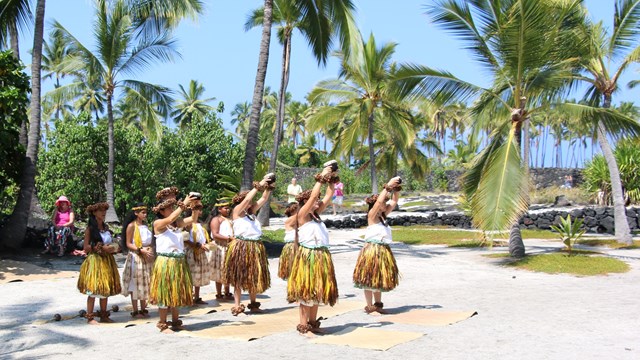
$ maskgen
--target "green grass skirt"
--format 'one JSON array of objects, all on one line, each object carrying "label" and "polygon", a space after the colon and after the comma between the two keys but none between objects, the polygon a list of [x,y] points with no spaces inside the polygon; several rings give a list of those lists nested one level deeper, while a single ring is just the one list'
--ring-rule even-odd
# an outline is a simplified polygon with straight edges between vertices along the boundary
[{"label": "green grass skirt", "polygon": [[85,259],[81,266],[77,286],[78,290],[82,293],[87,295],[102,296],[107,297],[116,295],[121,292],[121,284],[117,266],[113,254],[104,254],[90,253]]},{"label": "green grass skirt", "polygon": [[356,287],[369,290],[388,291],[394,289],[399,283],[399,272],[395,258],[390,248],[387,244],[383,244],[367,242],[360,252],[356,264],[353,274],[353,282]]},{"label": "green grass skirt", "polygon": [[279,260],[278,277],[284,280],[287,280],[290,274],[292,264],[294,257],[293,251],[294,245],[292,242],[287,242],[283,247]]},{"label": "green grass skirt", "polygon": [[300,246],[294,258],[287,286],[287,300],[290,302],[299,302],[306,303],[335,305],[338,297],[338,290],[334,267],[331,255],[327,248],[317,248],[313,249]]},{"label": "green grass skirt", "polygon": [[170,257],[159,255],[155,261],[153,272],[151,278],[150,303],[163,307],[174,307],[189,306],[193,304],[192,281],[188,265],[185,257]]},{"label": "green grass skirt", "polygon": [[267,290],[270,286],[270,277],[268,260],[266,250],[262,241],[244,240],[236,238],[230,242],[225,258],[225,262],[223,270],[223,283],[238,287],[245,291],[258,294]]}]

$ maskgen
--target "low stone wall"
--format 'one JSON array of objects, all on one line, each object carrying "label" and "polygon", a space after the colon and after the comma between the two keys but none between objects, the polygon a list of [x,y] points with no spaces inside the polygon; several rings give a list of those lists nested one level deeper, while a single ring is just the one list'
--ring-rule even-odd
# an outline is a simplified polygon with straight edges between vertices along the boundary
[{"label": "low stone wall", "polygon": [[[570,214],[574,218],[581,218],[584,222],[584,228],[590,233],[614,233],[614,227],[613,208],[597,207],[585,207],[587,208],[535,210],[525,215],[520,222],[522,228],[550,230],[551,226],[559,224],[560,220]],[[388,223],[393,226],[429,225],[434,226],[450,226],[455,228],[472,229],[471,219],[460,212],[447,212],[405,213],[400,212],[390,215]],[[335,220],[325,220],[326,226],[330,228],[359,228],[367,225],[366,215],[358,214]],[[627,208],[627,217],[631,230],[640,229],[640,208]]]}]

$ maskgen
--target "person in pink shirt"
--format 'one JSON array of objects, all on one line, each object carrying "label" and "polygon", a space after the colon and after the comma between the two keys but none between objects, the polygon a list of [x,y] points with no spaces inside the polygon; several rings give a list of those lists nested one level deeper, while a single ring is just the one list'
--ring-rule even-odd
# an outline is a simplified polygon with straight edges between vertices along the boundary
[{"label": "person in pink shirt", "polygon": [[71,204],[66,196],[60,196],[55,203],[56,207],[52,219],[53,225],[49,227],[48,235],[45,241],[45,249],[41,254],[52,253],[56,253],[60,257],[64,255],[67,243],[67,239],[71,236],[74,222],[74,214],[71,208]]},{"label": "person in pink shirt", "polygon": [[341,213],[343,212],[343,207],[342,209],[343,202],[344,192],[343,194],[344,185],[342,182],[338,182],[335,186],[335,191],[334,196],[332,200],[333,215],[336,215],[336,207],[337,205]]}]

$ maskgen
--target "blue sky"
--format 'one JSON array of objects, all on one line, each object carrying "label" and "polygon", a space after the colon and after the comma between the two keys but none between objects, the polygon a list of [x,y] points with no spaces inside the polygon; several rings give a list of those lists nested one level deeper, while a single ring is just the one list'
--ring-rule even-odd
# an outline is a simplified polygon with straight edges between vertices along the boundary
[{"label": "blue sky", "polygon": [[[264,4],[259,0],[211,0],[206,2],[206,14],[196,22],[186,21],[175,32],[181,57],[176,63],[155,65],[138,78],[177,89],[179,84],[187,85],[191,79],[197,79],[206,87],[206,97],[214,97],[225,102],[226,110],[222,116],[226,125],[229,129],[230,112],[237,103],[251,100],[257,64],[261,29],[257,28],[245,33],[243,26],[249,11]],[[414,62],[437,68],[447,69],[456,75],[473,83],[485,84],[490,80],[461,48],[463,44],[441,29],[432,25],[424,13],[426,5],[433,4],[432,0],[356,0],[358,24],[364,36],[372,32],[378,43],[395,41],[398,45],[393,59],[398,62]],[[319,80],[337,77],[338,62],[331,57],[326,67],[318,67],[300,33],[294,33],[293,43],[291,76],[288,90],[296,100],[303,100],[305,96]],[[93,1],[89,0],[47,0],[45,34],[50,27],[52,19],[57,20],[89,48],[93,48],[92,37]],[[276,91],[279,86],[282,49],[274,35],[271,43],[269,67],[267,74],[267,85]],[[605,24],[611,25],[613,0],[585,0],[586,5],[595,20],[605,19]],[[628,71],[622,82],[625,86],[615,97],[613,102],[637,100],[640,89],[626,90],[626,83],[631,79],[640,77],[637,66]],[[22,35],[21,49],[23,61],[30,66],[30,56],[27,51],[32,47],[32,33],[28,32]],[[52,87],[51,82],[44,82],[45,92]]]}]

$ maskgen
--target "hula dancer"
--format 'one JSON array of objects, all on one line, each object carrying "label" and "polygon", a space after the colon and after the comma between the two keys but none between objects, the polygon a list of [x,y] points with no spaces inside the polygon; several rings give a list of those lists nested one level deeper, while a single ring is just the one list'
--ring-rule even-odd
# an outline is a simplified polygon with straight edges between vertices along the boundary
[{"label": "hula dancer", "polygon": [[289,276],[294,255],[295,226],[299,204],[296,202],[291,202],[285,210],[286,219],[284,225],[285,231],[284,240],[285,244],[283,247],[279,260],[278,277],[286,281]]},{"label": "hula dancer", "polygon": [[[233,231],[235,235],[230,242],[226,256],[223,274],[223,281],[234,286],[234,299],[235,303],[231,310],[232,314],[236,316],[245,311],[244,305],[240,304],[242,290],[249,291],[250,303],[247,307],[253,312],[260,312],[260,303],[256,301],[256,295],[265,291],[270,287],[270,275],[268,267],[268,260],[265,247],[261,240],[262,233],[260,225],[255,216],[256,212],[264,205],[275,185],[275,175],[268,174],[259,182],[254,182],[254,189],[238,193],[232,200],[234,206],[233,213]],[[259,191],[264,191],[261,198],[254,204],[253,199]]]},{"label": "hula dancer", "polygon": [[[230,217],[231,214],[230,201],[224,201],[220,200],[215,205],[211,213],[212,218],[209,223],[211,231],[211,238],[215,241],[210,246],[211,251],[207,253],[212,271],[211,278],[215,283],[216,289],[216,299],[220,300],[224,299],[229,300],[233,300],[233,294],[231,294],[229,284],[223,281],[223,273],[224,261],[227,251],[229,243],[233,237],[233,223]],[[222,290],[224,284],[224,295]]]},{"label": "hula dancer", "polygon": [[[200,215],[203,207],[202,204],[195,204],[192,208],[190,216],[193,220],[189,233],[189,241],[185,242],[186,254],[187,261],[190,270],[194,288],[194,294],[193,301],[195,305],[204,305],[208,304],[200,298],[200,287],[210,284],[211,272],[207,256],[210,251],[207,246],[211,241],[208,233],[198,221]],[[188,211],[186,215],[189,215]]]},{"label": "hula dancer", "polygon": [[125,246],[129,249],[123,272],[122,293],[125,297],[131,295],[131,301],[133,310],[131,316],[135,318],[141,318],[148,317],[147,303],[150,295],[150,283],[154,260],[154,252],[152,246],[153,235],[145,223],[147,218],[147,208],[144,204],[138,203],[132,210],[123,223],[123,229],[122,234],[125,234]]},{"label": "hula dancer", "polygon": [[[157,217],[153,224],[156,241],[156,250],[157,256],[151,277],[150,302],[159,306],[159,321],[156,326],[164,333],[171,333],[175,330],[183,330],[182,321],[178,319],[179,315],[177,307],[184,306],[189,306],[193,304],[192,293],[192,281],[191,276],[184,252],[184,243],[181,228],[192,224],[192,218],[179,219],[180,214],[190,206],[194,198],[190,196],[186,197],[184,201],[176,201],[177,187],[170,187],[160,191],[155,195],[159,202],[153,210]],[[167,322],[167,315],[171,311],[172,322]]]},{"label": "hula dancer", "polygon": [[[369,205],[368,216],[368,225],[365,236],[365,244],[358,257],[353,274],[353,281],[356,287],[364,289],[366,304],[365,313],[377,312],[382,314],[386,313],[383,309],[383,304],[381,300],[381,292],[393,290],[399,284],[399,273],[395,258],[388,244],[392,242],[391,229],[386,222],[387,216],[396,206],[399,195],[401,179],[395,176],[385,186],[384,190],[378,195],[373,195],[367,198],[365,202]],[[390,193],[392,193],[391,201],[387,202]]]},{"label": "hula dancer", "polygon": [[[332,167],[337,165],[335,161],[327,164],[321,174],[316,175],[316,183],[312,190],[308,190],[298,195],[296,199],[300,205],[297,215],[296,230],[298,234],[294,241],[295,256],[292,265],[287,288],[287,301],[292,302],[299,302],[299,316],[300,322],[296,329],[305,336],[309,336],[308,332],[319,332],[320,323],[317,319],[318,307],[320,303],[332,306],[336,303],[338,296],[338,291],[334,267],[331,255],[328,249],[329,241],[328,231],[318,214],[326,208],[334,190],[334,183],[340,179],[332,171]],[[327,191],[328,198],[326,202],[318,201],[321,188],[324,183],[329,183]]]},{"label": "hula dancer", "polygon": [[[88,323],[93,325],[98,323],[93,318],[98,315],[101,323],[110,323],[114,322],[109,318],[110,314],[107,310],[108,297],[119,294],[121,290],[120,279],[117,266],[113,254],[119,251],[119,245],[113,242],[113,237],[104,220],[109,205],[105,203],[97,203],[87,207],[87,212],[89,216],[88,225],[84,238],[84,250],[87,256],[81,266],[77,287],[80,292],[87,295],[87,312],[85,316]],[[95,298],[99,298],[100,312],[94,315]]]}]

